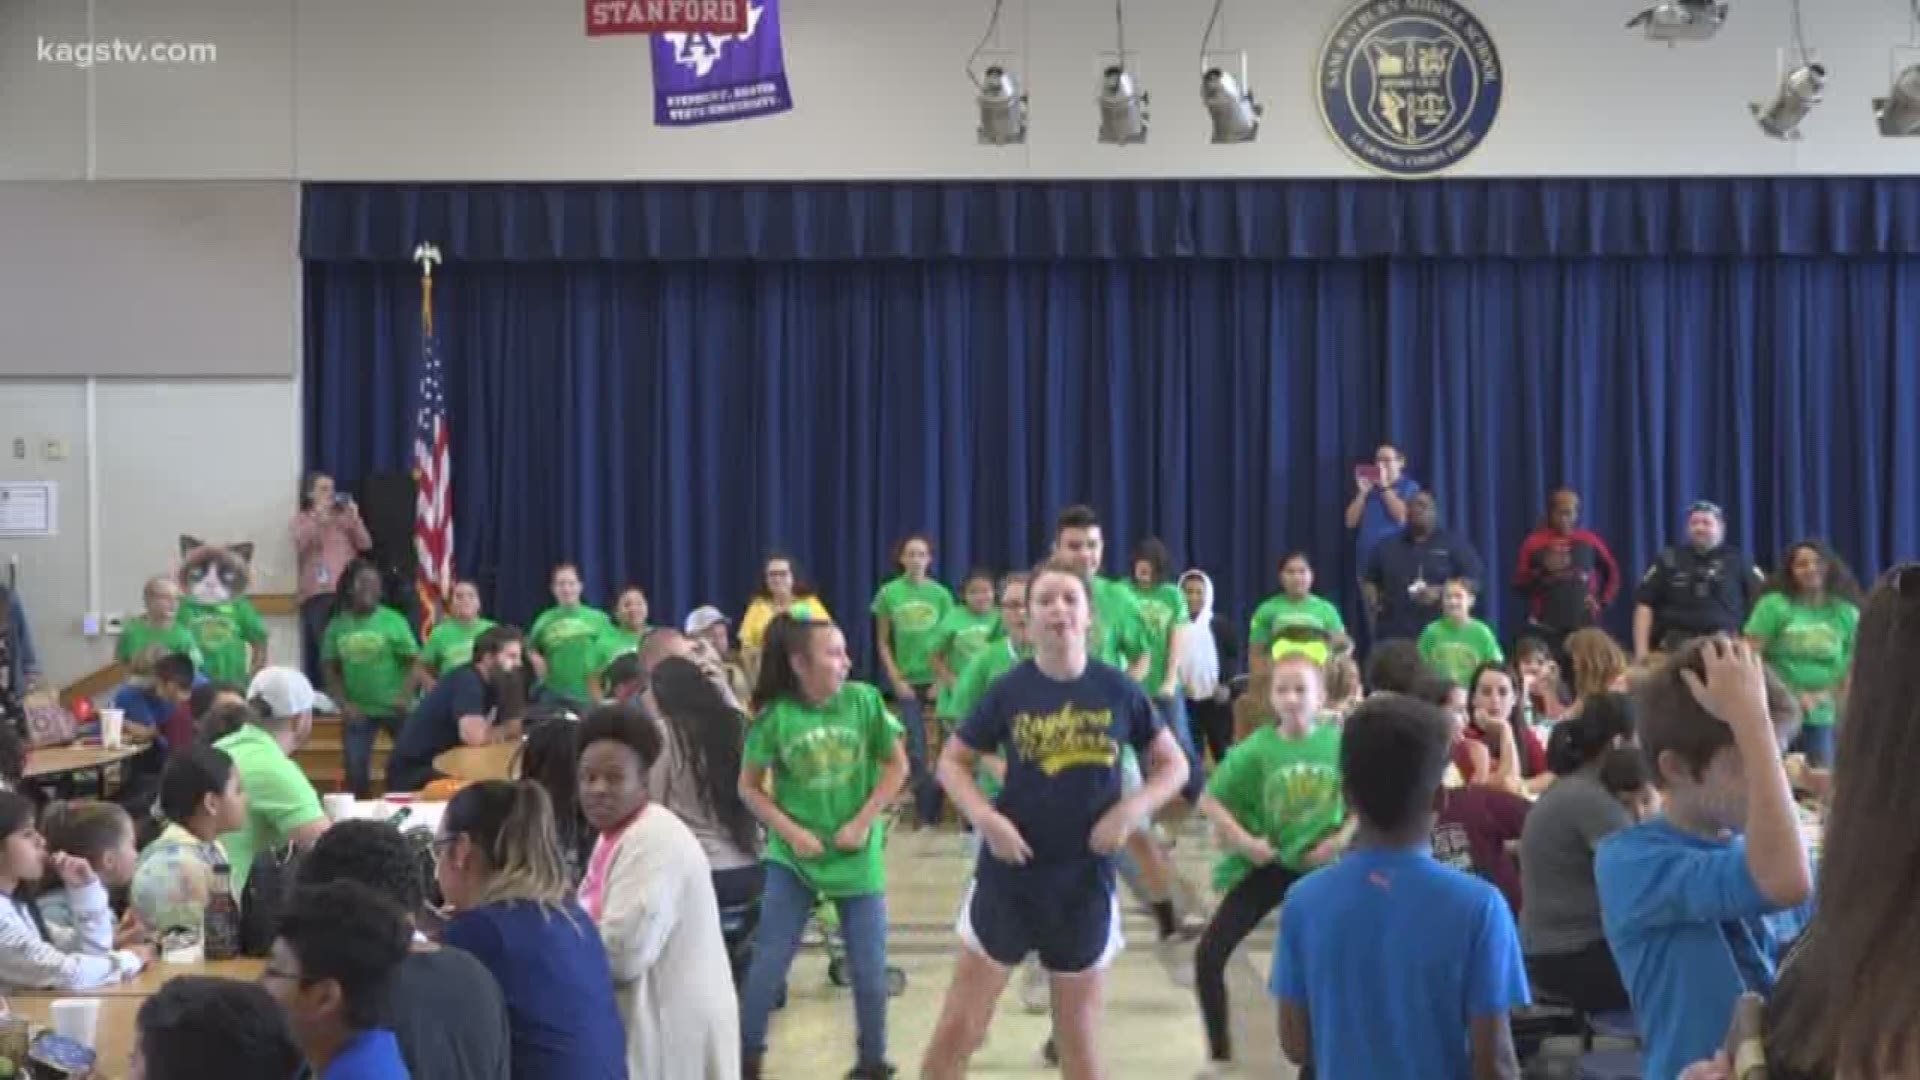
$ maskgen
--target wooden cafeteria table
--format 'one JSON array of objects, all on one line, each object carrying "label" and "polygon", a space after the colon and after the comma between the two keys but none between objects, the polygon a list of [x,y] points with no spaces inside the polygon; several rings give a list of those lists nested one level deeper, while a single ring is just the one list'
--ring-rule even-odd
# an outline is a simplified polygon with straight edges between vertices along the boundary
[{"label": "wooden cafeteria table", "polygon": [[98,998],[102,1005],[96,1033],[97,1075],[101,1077],[124,1077],[135,1038],[137,1014],[143,1002],[168,981],[177,977],[193,975],[248,981],[256,980],[265,966],[265,960],[245,959],[191,964],[153,964],[132,981],[80,991],[36,991],[9,995],[5,1002],[12,1017],[26,1019],[37,1026],[50,1027],[52,1002],[72,998]]},{"label": "wooden cafeteria table", "polygon": [[75,744],[64,746],[39,748],[29,751],[23,773],[24,780],[36,780],[74,773],[100,770],[136,756],[147,748],[143,745],[127,745],[114,749]]},{"label": "wooden cafeteria table", "polygon": [[482,746],[462,746],[443,752],[433,759],[433,768],[448,777],[467,782],[513,779],[515,772],[515,760],[522,744],[518,740]]}]

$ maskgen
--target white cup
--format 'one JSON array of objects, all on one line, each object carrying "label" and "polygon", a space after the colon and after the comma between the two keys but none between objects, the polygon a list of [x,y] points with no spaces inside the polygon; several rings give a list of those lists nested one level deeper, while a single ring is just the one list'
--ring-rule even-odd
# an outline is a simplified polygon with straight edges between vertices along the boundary
[{"label": "white cup", "polygon": [[94,1048],[101,1004],[98,998],[55,999],[50,1006],[52,1026],[57,1034],[74,1040],[90,1049]]},{"label": "white cup", "polygon": [[331,793],[323,796],[323,809],[326,815],[331,821],[338,822],[352,819],[355,815],[356,799],[351,793]]},{"label": "white cup", "polygon": [[107,749],[116,749],[121,748],[124,720],[124,711],[116,708],[103,708],[100,712],[102,746]]}]

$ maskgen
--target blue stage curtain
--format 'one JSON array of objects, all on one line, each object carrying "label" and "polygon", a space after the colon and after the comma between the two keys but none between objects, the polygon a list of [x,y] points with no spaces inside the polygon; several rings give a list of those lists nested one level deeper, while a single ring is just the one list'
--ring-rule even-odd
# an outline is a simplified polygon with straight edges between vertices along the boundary
[{"label": "blue stage curtain", "polygon": [[[739,614],[766,550],[789,549],[818,582],[861,653],[870,656],[867,608],[894,539],[912,529],[934,535],[938,573],[954,581],[971,565],[1024,566],[1046,552],[1053,513],[1076,500],[1095,504],[1107,519],[1109,573],[1124,573],[1127,548],[1143,534],[1164,537],[1180,562],[1213,572],[1224,611],[1241,620],[1275,585],[1275,559],[1296,547],[1315,557],[1321,589],[1353,608],[1351,541],[1341,519],[1356,460],[1391,439],[1500,579],[1482,602],[1495,625],[1517,628],[1520,605],[1504,583],[1551,486],[1573,484],[1631,580],[1679,529],[1685,504],[1703,496],[1728,507],[1731,537],[1770,564],[1794,538],[1825,535],[1865,573],[1920,550],[1920,311],[1920,257],[1705,257],[1307,259],[1152,257],[673,260],[520,258],[470,261],[450,253],[437,278],[436,305],[450,376],[459,569],[481,580],[491,611],[522,622],[546,602],[546,567],[573,558],[600,604],[627,580],[647,586],[660,622],[707,602]],[[346,229],[331,257],[308,256],[305,382],[307,460],[348,479],[407,464],[407,383],[418,344],[418,277],[403,256],[341,255],[368,236],[354,205],[407,201],[410,190],[319,188],[308,195],[307,240],[330,215]],[[1779,195],[1756,183],[1750,226],[1728,235],[1854,235],[1760,221]],[[1060,193],[1060,205],[1150,203],[1161,185]],[[922,188],[826,192],[829,206],[913,204]],[[1574,205],[1584,197],[1548,181],[1518,206]],[[1918,215],[1879,228],[1882,238],[1912,233]],[[1084,239],[1109,228],[1084,220],[1064,230]],[[1402,235],[1458,233],[1442,220]],[[763,198],[800,205],[797,195],[767,188]],[[522,220],[548,199],[530,188]],[[1609,620],[1624,632],[1627,602]]]}]

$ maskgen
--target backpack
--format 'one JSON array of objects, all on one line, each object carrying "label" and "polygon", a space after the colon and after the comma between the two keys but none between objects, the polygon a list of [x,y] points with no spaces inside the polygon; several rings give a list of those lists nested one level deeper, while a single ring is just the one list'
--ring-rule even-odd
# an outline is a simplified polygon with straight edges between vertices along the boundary
[{"label": "backpack", "polygon": [[260,854],[253,864],[241,897],[241,950],[244,957],[267,958],[275,939],[282,911],[296,882],[299,854],[290,846]]}]

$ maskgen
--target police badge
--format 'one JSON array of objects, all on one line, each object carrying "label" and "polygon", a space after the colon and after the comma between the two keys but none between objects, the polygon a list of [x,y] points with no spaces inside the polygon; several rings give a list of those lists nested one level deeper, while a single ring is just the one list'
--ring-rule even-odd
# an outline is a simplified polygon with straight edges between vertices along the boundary
[{"label": "police badge", "polygon": [[1364,167],[1392,176],[1412,178],[1434,174],[1453,166],[1484,141],[1499,111],[1505,74],[1492,39],[1476,16],[1455,0],[1364,0],[1340,16],[1320,50],[1316,79],[1324,122],[1340,147]]}]

